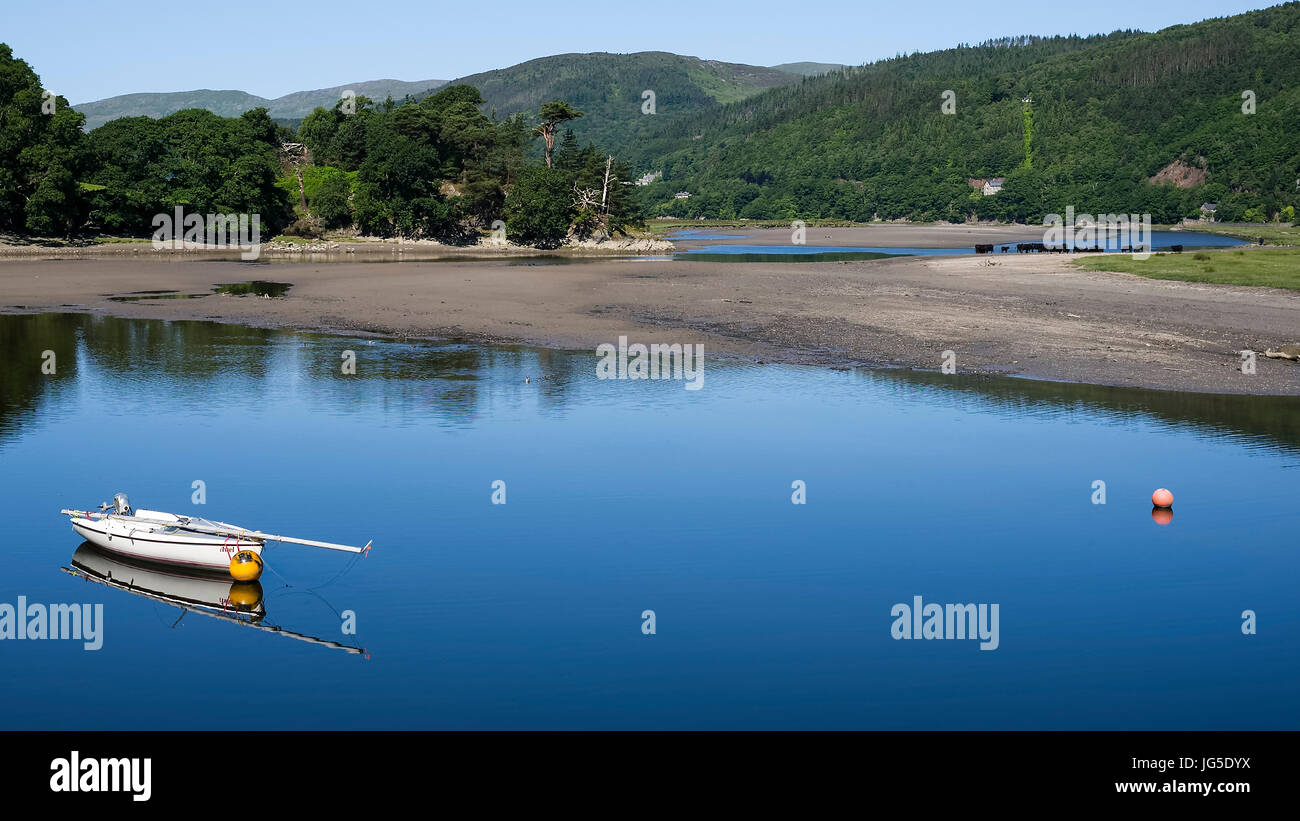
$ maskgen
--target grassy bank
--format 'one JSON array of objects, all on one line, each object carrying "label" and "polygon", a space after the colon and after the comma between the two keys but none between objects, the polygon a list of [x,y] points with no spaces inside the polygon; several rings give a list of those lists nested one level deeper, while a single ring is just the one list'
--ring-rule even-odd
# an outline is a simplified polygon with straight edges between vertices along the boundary
[{"label": "grassy bank", "polygon": [[1167,226],[1170,228],[1230,236],[1258,243],[1262,240],[1263,244],[1285,246],[1300,246],[1300,225],[1281,223],[1209,223],[1204,225],[1186,226]]},{"label": "grassy bank", "polygon": [[1087,270],[1121,272],[1157,279],[1239,285],[1262,286],[1300,290],[1300,249],[1265,249],[1237,250],[1233,249],[1180,254],[1158,253],[1145,260],[1137,260],[1127,254],[1110,254],[1076,260],[1075,264]]}]

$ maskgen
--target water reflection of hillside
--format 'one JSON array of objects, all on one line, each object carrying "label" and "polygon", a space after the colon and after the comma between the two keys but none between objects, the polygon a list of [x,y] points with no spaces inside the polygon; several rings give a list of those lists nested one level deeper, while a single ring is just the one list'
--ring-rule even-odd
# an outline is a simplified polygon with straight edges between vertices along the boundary
[{"label": "water reflection of hillside", "polygon": [[[77,314],[0,315],[5,365],[0,371],[0,442],[35,420],[78,385],[91,392],[112,389],[118,402],[138,402],[139,413],[156,412],[155,399],[164,394],[168,402],[158,406],[198,413],[222,401],[256,401],[293,396],[312,412],[348,417],[379,408],[388,422],[397,426],[431,424],[456,427],[530,403],[551,414],[565,412],[570,404],[601,402],[588,392],[594,372],[592,355],[521,347],[420,343],[287,333],[235,325],[190,321],[132,320]],[[859,376],[904,401],[952,402],[1015,416],[1067,415],[1075,411],[1103,412],[1118,418],[1153,419],[1240,440],[1243,444],[1300,450],[1300,398],[1176,393],[1004,378],[957,377],[905,371],[860,371]],[[58,368],[53,376],[41,373],[42,352],[54,351]],[[355,373],[343,373],[344,351],[355,354]],[[97,373],[113,374],[100,386],[92,380]]]},{"label": "water reflection of hillside", "polygon": [[925,372],[860,370],[857,374],[877,385],[887,386],[915,399],[919,391],[938,401],[979,402],[993,412],[1013,416],[1065,415],[1075,411],[1102,412],[1120,418],[1142,418],[1232,438],[1245,445],[1276,446],[1300,452],[1300,397],[1286,397],[1185,393],[995,377],[953,376]]}]

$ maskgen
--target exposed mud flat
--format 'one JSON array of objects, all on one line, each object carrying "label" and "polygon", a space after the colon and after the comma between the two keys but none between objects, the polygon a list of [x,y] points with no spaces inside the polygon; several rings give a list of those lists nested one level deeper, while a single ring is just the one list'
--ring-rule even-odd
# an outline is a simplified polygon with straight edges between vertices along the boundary
[{"label": "exposed mud flat", "polygon": [[[0,311],[95,311],[130,317],[211,320],[267,327],[528,344],[585,350],[627,335],[632,342],[703,343],[708,354],[839,367],[878,366],[939,370],[946,350],[954,351],[957,371],[1011,374],[1043,379],[1202,392],[1300,395],[1300,364],[1263,357],[1264,349],[1300,341],[1300,294],[1283,290],[1152,280],[1121,274],[1077,270],[1066,255],[966,255],[798,264],[605,259],[565,265],[506,258],[373,264],[361,261],[276,262],[272,270],[234,261],[176,258],[0,259]],[[809,229],[809,243],[840,244],[870,244],[968,244],[1023,239],[1016,228],[873,226],[843,229]],[[282,299],[212,294],[213,285],[268,278],[294,286]],[[1241,373],[1242,350],[1258,351],[1255,375]],[[146,291],[173,293],[168,298],[113,300]],[[747,242],[767,240],[761,232],[749,232]]]}]

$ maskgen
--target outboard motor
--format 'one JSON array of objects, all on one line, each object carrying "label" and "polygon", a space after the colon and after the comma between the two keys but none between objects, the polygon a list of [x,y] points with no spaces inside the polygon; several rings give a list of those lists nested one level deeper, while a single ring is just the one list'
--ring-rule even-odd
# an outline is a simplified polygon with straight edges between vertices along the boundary
[{"label": "outboard motor", "polygon": [[113,501],[114,509],[116,514],[130,517],[133,513],[126,493],[119,493],[114,494]]}]

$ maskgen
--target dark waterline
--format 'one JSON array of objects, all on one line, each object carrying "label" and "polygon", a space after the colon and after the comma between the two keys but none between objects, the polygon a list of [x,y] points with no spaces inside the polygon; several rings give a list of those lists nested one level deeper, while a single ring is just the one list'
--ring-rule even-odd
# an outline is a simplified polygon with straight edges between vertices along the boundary
[{"label": "dark waterline", "polygon": [[[638,727],[1289,728],[1300,726],[1300,643],[1294,485],[1300,463],[1300,399],[1195,395],[995,378],[706,362],[704,389],[687,392],[680,381],[597,381],[594,355],[527,348],[381,342],[210,324],[47,314],[0,317],[9,366],[0,373],[0,461],[11,536],[0,601],[103,603],[104,648],[68,641],[0,641],[7,663],[0,685],[2,728]],[[123,489],[137,506],[217,517],[313,538],[377,545],[364,561],[306,548],[272,545],[260,587],[265,619],[290,631],[368,650],[369,658],[181,611],[156,599],[68,576],[79,541],[57,509],[94,505]],[[891,639],[891,607],[919,595],[933,603],[999,603],[1001,644]],[[1148,496],[1159,485],[1176,492],[1172,523],[1153,522]],[[1241,634],[1244,609],[1259,612],[1259,635]],[[791,505],[793,480],[807,482],[808,504]],[[507,481],[507,505],[491,504],[492,482]],[[657,635],[641,634],[641,613],[656,611]],[[356,353],[356,375],[339,372],[342,352]],[[205,481],[207,505],[192,505],[193,481]],[[1092,505],[1095,479],[1106,481],[1107,504]],[[56,353],[56,374],[41,374],[44,351]],[[341,632],[343,611],[356,615],[356,635]]]}]

